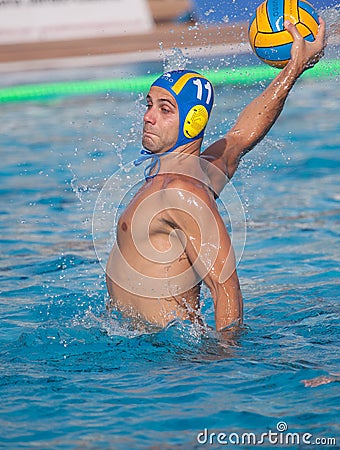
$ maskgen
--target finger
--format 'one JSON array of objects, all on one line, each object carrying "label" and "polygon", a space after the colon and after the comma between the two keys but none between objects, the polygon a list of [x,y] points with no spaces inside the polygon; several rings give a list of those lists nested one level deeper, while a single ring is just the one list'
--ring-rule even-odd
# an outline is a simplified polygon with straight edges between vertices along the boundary
[{"label": "finger", "polygon": [[325,20],[320,16],[318,17],[319,23],[319,29],[321,29],[322,28],[324,32],[326,25]]},{"label": "finger", "polygon": [[294,40],[298,40],[303,38],[302,37],[301,35],[294,24],[287,20],[284,21],[284,26],[287,31],[291,34]]},{"label": "finger", "polygon": [[326,23],[325,22],[321,16],[319,16],[319,27],[317,35],[315,40],[323,42],[325,42],[326,27]]}]

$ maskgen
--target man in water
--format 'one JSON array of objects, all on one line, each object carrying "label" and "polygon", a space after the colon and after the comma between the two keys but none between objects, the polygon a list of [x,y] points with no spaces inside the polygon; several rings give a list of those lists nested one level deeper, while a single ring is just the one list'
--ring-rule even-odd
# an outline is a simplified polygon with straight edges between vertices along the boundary
[{"label": "man in water", "polygon": [[111,305],[119,309],[125,315],[142,319],[154,324],[164,326],[174,319],[189,320],[200,323],[200,287],[202,281],[209,287],[214,304],[216,330],[220,330],[242,323],[243,303],[236,268],[236,262],[230,239],[224,223],[218,211],[215,199],[235,172],[242,156],[251,150],[268,132],[282,111],[286,98],[299,76],[322,57],[325,44],[325,23],[321,18],[319,31],[315,41],[311,43],[305,41],[292,23],[286,21],[285,26],[294,39],[289,63],[282,70],[260,96],[253,100],[243,111],[232,128],[227,134],[200,153],[203,136],[213,104],[213,87],[207,79],[196,72],[185,70],[165,73],[153,83],[147,96],[147,110],[144,116],[142,156],[135,161],[136,165],[149,160],[145,173],[146,180],[119,218],[117,229],[117,240],[112,249],[107,265],[107,284]]}]

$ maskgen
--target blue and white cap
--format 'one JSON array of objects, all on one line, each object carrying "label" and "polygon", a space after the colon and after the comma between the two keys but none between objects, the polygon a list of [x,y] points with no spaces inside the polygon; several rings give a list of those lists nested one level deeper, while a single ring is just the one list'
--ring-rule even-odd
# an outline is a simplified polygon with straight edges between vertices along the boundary
[{"label": "blue and white cap", "polygon": [[[153,86],[160,87],[168,91],[175,99],[179,110],[179,129],[177,141],[173,147],[161,154],[154,154],[150,151],[145,149],[141,150],[141,156],[133,162],[136,166],[151,158],[151,162],[144,171],[146,179],[152,178],[157,175],[160,167],[160,157],[170,153],[178,147],[203,137],[206,126],[207,125],[214,101],[214,92],[213,87],[209,80],[202,75],[194,71],[188,70],[177,70],[167,72],[154,81]],[[155,167],[157,171],[150,175]]]}]

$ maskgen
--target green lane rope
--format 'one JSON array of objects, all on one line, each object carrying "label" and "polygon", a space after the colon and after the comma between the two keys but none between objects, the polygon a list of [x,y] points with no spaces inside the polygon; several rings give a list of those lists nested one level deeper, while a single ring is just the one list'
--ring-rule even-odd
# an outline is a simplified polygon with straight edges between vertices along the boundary
[{"label": "green lane rope", "polygon": [[[114,92],[140,92],[148,90],[152,82],[161,74],[152,74],[143,76],[130,76],[132,78],[100,80],[92,80],[65,82],[30,84],[0,88],[0,103],[31,101],[48,99],[65,96],[84,95],[90,95],[104,93],[108,94]],[[246,85],[251,85],[261,81],[265,81],[274,77],[278,73],[277,69],[263,64],[256,66],[249,66],[233,69],[220,69],[205,71],[201,72],[210,79],[213,84]],[[340,60],[327,60],[319,62],[314,68],[306,71],[302,76],[306,78],[328,78],[335,77],[340,75]]]}]

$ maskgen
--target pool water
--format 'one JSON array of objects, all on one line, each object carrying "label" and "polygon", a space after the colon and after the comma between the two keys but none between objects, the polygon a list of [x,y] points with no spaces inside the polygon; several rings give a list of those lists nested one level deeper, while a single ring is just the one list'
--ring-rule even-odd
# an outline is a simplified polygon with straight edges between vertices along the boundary
[{"label": "pool water", "polygon": [[[336,448],[328,438],[338,438],[339,383],[333,380],[339,372],[338,348],[339,202],[340,95],[338,75],[326,80],[301,79],[294,88],[278,121],[267,137],[243,161],[232,183],[241,199],[247,221],[246,244],[238,268],[245,304],[244,327],[230,339],[224,339],[209,329],[203,331],[187,323],[173,323],[165,329],[135,328],[116,313],[108,315],[105,309],[107,298],[104,274],[92,240],[92,218],[98,194],[113,173],[119,188],[124,190],[131,185],[131,177],[142,177],[142,168],[131,169],[130,162],[138,155],[144,98],[132,94],[113,94],[1,105],[1,257],[0,350],[1,366],[0,447],[11,449],[169,449],[222,448],[223,433],[235,444],[246,433],[277,433],[281,440],[290,432],[298,434],[295,448],[310,448],[306,434],[311,434],[310,443],[322,438],[323,448]],[[206,135],[206,144],[216,139],[232,125],[238,113],[264,87],[262,83],[254,86],[216,87],[216,103]],[[213,325],[212,299],[205,288],[202,294],[207,325]],[[100,260],[108,252],[107,237],[101,235]],[[303,381],[322,378],[331,382],[312,387]],[[273,437],[263,446],[276,448]],[[252,443],[240,443],[239,448],[250,448]],[[112,203],[116,209],[120,199],[112,197]]]}]

